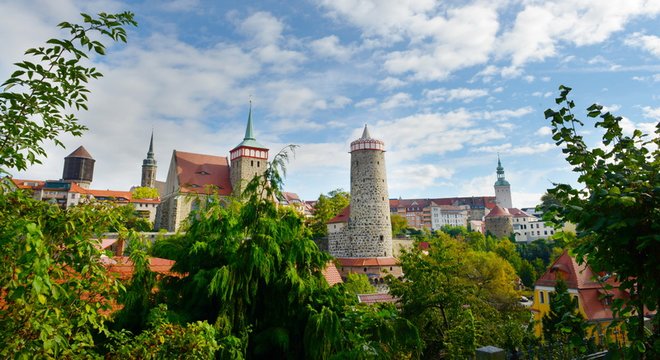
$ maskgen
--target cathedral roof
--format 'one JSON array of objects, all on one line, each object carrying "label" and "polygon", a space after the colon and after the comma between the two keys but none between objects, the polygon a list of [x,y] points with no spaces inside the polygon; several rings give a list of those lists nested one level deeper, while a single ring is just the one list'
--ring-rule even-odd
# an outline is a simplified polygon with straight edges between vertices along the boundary
[{"label": "cathedral roof", "polygon": [[73,157],[78,158],[84,158],[93,159],[89,152],[82,146],[79,146],[79,147],[66,157],[67,158]]},{"label": "cathedral roof", "polygon": [[209,192],[208,187],[210,186],[216,189],[219,195],[230,195],[232,191],[230,176],[230,169],[228,161],[226,157],[202,154],[184,152],[175,150],[174,155],[179,186],[179,191],[183,192],[205,194]]}]

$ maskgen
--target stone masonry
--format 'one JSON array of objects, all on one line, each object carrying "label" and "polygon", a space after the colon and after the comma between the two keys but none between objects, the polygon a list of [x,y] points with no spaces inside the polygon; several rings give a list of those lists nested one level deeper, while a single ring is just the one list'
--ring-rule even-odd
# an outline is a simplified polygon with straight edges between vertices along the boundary
[{"label": "stone masonry", "polygon": [[329,250],[332,255],[339,258],[361,258],[392,257],[392,238],[389,202],[383,142],[370,137],[366,126],[361,138],[351,143],[351,192],[350,215],[347,226],[339,231],[329,233]]}]

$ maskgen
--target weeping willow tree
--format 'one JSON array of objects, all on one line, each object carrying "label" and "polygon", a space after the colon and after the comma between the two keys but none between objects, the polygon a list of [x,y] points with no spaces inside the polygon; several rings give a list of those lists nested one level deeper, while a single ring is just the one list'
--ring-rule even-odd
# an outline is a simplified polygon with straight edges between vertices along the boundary
[{"label": "weeping willow tree", "polygon": [[[173,270],[182,275],[166,278],[159,293],[163,297],[174,317],[186,322],[207,321],[215,326],[222,346],[243,348],[242,355],[248,358],[400,358],[400,354],[413,355],[421,345],[417,331],[411,323],[394,313],[358,306],[356,299],[341,286],[329,287],[321,272],[331,259],[330,255],[321,251],[309,237],[303,219],[293,210],[287,207],[277,207],[273,200],[280,194],[285,165],[288,160],[290,147],[280,152],[267,167],[263,175],[255,177],[247,185],[240,201],[209,197],[191,219],[189,228],[185,235],[155,243],[155,255],[177,260]],[[365,353],[358,350],[367,347],[375,350]],[[233,352],[226,357],[235,357],[237,352]]]}]

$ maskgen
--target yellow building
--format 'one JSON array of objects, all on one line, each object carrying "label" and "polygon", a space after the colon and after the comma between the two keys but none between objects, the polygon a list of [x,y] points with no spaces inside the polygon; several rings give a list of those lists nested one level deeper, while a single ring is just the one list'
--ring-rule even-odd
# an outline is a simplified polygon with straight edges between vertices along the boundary
[{"label": "yellow building", "polygon": [[[579,265],[574,258],[565,251],[535,283],[534,294],[534,300],[531,310],[536,321],[535,332],[538,337],[542,335],[542,324],[541,320],[550,310],[551,295],[554,291],[557,279],[562,279],[566,282],[569,294],[578,299],[579,311],[586,320],[591,325],[587,331],[588,337],[594,337],[599,342],[602,335],[605,334],[606,328],[613,320],[613,314],[610,306],[613,299],[621,298],[626,300],[630,297],[629,293],[619,289],[614,277],[604,273],[597,273],[585,264]],[[606,290],[604,284],[612,285],[612,289]],[[654,312],[648,312],[645,316],[653,316]]]}]

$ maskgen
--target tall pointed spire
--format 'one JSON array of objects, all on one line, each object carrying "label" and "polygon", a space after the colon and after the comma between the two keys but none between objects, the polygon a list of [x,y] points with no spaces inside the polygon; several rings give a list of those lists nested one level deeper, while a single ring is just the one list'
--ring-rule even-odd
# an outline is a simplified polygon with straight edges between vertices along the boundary
[{"label": "tall pointed spire", "polygon": [[361,139],[371,139],[370,133],[369,133],[368,129],[367,124],[365,124],[363,132]]},{"label": "tall pointed spire", "polygon": [[253,128],[251,115],[252,107],[252,102],[250,99],[249,104],[249,110],[247,126],[246,128],[244,140],[256,140],[254,137],[253,132]]},{"label": "tall pointed spire", "polygon": [[149,159],[153,159],[154,158],[153,143],[153,131],[152,129],[151,135],[149,149],[147,154],[147,158]]}]

